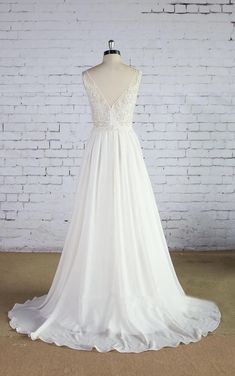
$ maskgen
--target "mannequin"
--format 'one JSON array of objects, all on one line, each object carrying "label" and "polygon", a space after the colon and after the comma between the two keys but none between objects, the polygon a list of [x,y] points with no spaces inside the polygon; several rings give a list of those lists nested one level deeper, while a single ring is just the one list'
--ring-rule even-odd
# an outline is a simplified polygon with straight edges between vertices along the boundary
[{"label": "mannequin", "polygon": [[86,71],[90,77],[95,83],[98,88],[109,104],[112,105],[117,99],[125,90],[134,78],[136,74],[135,68],[123,63],[121,57],[120,51],[113,49],[114,45],[114,41],[109,39],[109,50],[104,51],[103,62],[91,68]]}]

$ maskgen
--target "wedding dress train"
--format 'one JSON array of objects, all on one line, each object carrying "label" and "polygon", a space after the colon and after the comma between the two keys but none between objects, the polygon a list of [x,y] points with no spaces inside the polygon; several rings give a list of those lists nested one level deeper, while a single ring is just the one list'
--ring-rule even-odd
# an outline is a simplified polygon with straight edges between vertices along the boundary
[{"label": "wedding dress train", "polygon": [[133,128],[132,120],[142,71],[133,67],[134,78],[115,102],[110,104],[87,70],[82,73],[83,83],[88,96],[92,114],[93,125],[86,146],[80,170],[71,219],[60,260],[51,286],[47,294],[28,300],[22,304],[16,303],[8,313],[10,326],[18,332],[27,334],[33,340],[39,339],[60,346],[64,345],[74,349],[89,350],[95,349],[101,352],[105,352],[115,349],[120,352],[140,352],[148,350],[157,350],[166,346],[174,347],[181,343],[187,344],[198,341],[219,326],[221,316],[219,308],[214,302],[186,295],[178,280],[171,260],[149,176],[144,161],[138,137]]}]

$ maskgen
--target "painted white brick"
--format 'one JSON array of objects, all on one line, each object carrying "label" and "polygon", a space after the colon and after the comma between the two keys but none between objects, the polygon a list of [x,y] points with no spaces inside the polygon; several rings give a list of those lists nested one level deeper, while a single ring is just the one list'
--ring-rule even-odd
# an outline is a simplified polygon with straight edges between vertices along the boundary
[{"label": "painted white brick", "polygon": [[45,175],[45,168],[41,167],[24,167],[23,170],[24,175]]},{"label": "painted white brick", "polygon": [[190,4],[192,5],[187,5],[187,12],[193,13],[197,13],[199,8],[200,7],[196,4]]},{"label": "painted white brick", "polygon": [[199,13],[206,13],[206,14],[210,12],[210,6],[208,5],[199,5]]},{"label": "painted white brick", "polygon": [[29,200],[29,195],[25,193],[21,193],[23,194],[19,194],[18,197],[19,201],[22,202],[28,202]]},{"label": "painted white brick", "polygon": [[61,176],[65,176],[69,174],[69,169],[66,167],[48,167],[47,169],[47,173],[48,175]]},{"label": "painted white brick", "polygon": [[185,13],[186,11],[186,6],[183,4],[176,4],[175,7],[175,13]]},{"label": "painted white brick", "polygon": [[169,4],[165,4],[167,5],[164,5],[164,12],[171,12],[169,13],[174,12],[174,5]]},{"label": "painted white brick", "polygon": [[5,214],[5,218],[2,214],[2,218],[6,221],[15,221],[17,216],[17,212],[15,211],[15,207],[14,210],[10,211],[9,209]]},{"label": "painted white brick", "polygon": [[89,105],[81,78],[81,72],[91,66],[98,64],[107,45],[109,31],[114,21],[118,35],[116,47],[121,50],[123,61],[138,66],[143,72],[133,123],[139,138],[144,158],[152,183],[169,247],[187,249],[203,249],[234,248],[235,238],[234,228],[235,216],[235,143],[234,50],[234,1],[222,0],[189,0],[185,3],[160,0],[156,2],[130,3],[109,2],[101,12],[99,3],[68,1],[58,0],[54,1],[38,0],[22,2],[11,2],[6,0],[0,4],[0,38],[1,50],[0,73],[1,83],[0,114],[0,218],[5,227],[1,243],[3,249],[50,250],[62,248],[73,203],[73,196],[88,134],[92,125]]},{"label": "painted white brick", "polygon": [[9,211],[14,210],[14,211],[18,210],[22,210],[23,208],[23,207],[22,203],[18,202],[17,203],[13,202],[2,202],[1,205],[1,207],[3,211],[5,210]]}]

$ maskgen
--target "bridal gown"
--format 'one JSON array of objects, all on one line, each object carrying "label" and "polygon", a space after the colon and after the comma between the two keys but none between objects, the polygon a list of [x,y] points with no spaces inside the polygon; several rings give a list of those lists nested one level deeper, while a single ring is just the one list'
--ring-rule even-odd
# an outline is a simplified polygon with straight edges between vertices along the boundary
[{"label": "bridal gown", "polygon": [[123,93],[111,105],[88,71],[82,72],[83,83],[89,100],[93,125],[90,131],[80,169],[71,218],[60,260],[50,288],[47,294],[28,300],[21,304],[16,303],[8,313],[10,326],[18,332],[27,334],[33,340],[40,339],[46,342],[75,349],[88,350],[95,349],[100,352],[106,352],[115,349],[120,352],[142,352],[148,350],[157,350],[165,346],[175,347],[182,343],[186,344],[198,341],[218,327],[221,317],[220,311],[215,302],[186,295],[178,279],[171,260],[149,176],[147,171],[138,137],[133,128],[133,117],[142,71],[132,66],[134,76]]}]

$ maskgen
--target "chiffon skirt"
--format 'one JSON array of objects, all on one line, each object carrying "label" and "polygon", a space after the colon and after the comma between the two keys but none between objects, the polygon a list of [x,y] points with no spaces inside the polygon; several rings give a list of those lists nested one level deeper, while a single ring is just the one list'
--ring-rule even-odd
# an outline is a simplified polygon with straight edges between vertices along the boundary
[{"label": "chiffon skirt", "polygon": [[27,334],[32,340],[40,339],[46,342],[81,350],[90,350],[94,348],[101,353],[116,349],[120,352],[142,352],[148,350],[157,350],[166,346],[174,347],[182,343],[196,342],[218,327],[221,315],[218,307],[214,302],[186,295],[178,279],[171,260],[150,180],[143,157],[138,137],[132,127],[120,129],[109,129],[93,127],[86,144],[75,194],[73,210],[62,253],[52,284],[47,294],[28,300],[22,304],[16,303],[8,313],[10,326],[18,332]]}]

